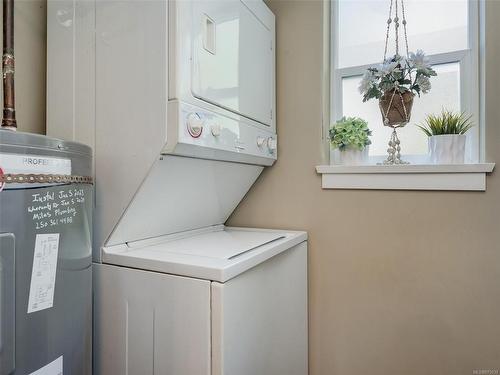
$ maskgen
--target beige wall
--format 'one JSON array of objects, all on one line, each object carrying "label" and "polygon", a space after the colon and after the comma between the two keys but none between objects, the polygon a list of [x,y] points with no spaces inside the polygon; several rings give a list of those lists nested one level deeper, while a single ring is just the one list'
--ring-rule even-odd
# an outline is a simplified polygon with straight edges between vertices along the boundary
[{"label": "beige wall", "polygon": [[[277,16],[277,63],[279,159],[274,167],[266,170],[229,221],[234,225],[308,230],[310,239],[309,267],[310,277],[310,368],[313,375],[461,374],[470,375],[474,369],[500,369],[500,175],[496,173],[488,178],[487,193],[459,192],[346,191],[322,190],[314,166],[322,162],[320,153],[322,30],[322,4],[318,1],[298,1],[270,0],[270,6]],[[487,3],[487,158],[491,161],[500,161],[500,21],[500,0]]]},{"label": "beige wall", "polygon": [[[472,369],[500,369],[500,178],[498,173],[488,178],[488,193],[340,191],[320,190],[320,177],[314,172],[314,166],[321,163],[321,116],[322,4],[318,1],[300,1],[270,0],[270,6],[277,16],[278,58],[278,107],[279,159],[275,166],[264,173],[230,220],[230,224],[308,230],[310,238],[310,366],[312,375],[389,374],[472,374]],[[20,130],[43,133],[45,128],[45,0],[16,0],[17,107]],[[487,118],[487,160],[500,161],[500,76],[494,65],[500,66],[500,1],[490,1],[487,5]]]},{"label": "beige wall", "polygon": [[[16,90],[16,114],[19,131],[45,134],[45,97],[46,67],[46,0],[15,0],[15,40],[16,74],[15,78]],[[0,28],[0,44],[1,42],[1,26]],[[0,91],[3,87],[0,83]]]}]

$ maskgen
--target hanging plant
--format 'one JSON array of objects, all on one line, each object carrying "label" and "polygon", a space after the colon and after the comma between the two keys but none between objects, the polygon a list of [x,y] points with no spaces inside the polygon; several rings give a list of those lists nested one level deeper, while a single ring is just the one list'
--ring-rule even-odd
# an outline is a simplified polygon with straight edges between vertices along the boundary
[{"label": "hanging plant", "polygon": [[[428,93],[431,88],[430,78],[437,75],[431,66],[428,59],[422,50],[410,53],[408,48],[407,25],[404,2],[403,0],[390,0],[389,15],[386,32],[384,55],[382,64],[367,69],[360,83],[359,90],[363,97],[363,103],[374,98],[379,100],[379,105],[384,125],[394,129],[388,144],[388,157],[383,163],[388,164],[406,164],[401,158],[401,152],[400,142],[397,135],[396,128],[405,126],[410,120],[414,96]],[[399,32],[400,22],[398,4],[400,4],[401,10],[406,56],[399,55]],[[391,24],[394,24],[395,40],[395,54],[387,59],[387,54]]]},{"label": "hanging plant", "polygon": [[409,57],[395,55],[378,66],[368,68],[361,81],[359,88],[360,93],[363,95],[363,103],[373,98],[379,99],[380,106],[385,125],[391,126],[405,124],[410,120],[413,99],[415,95],[425,94],[429,92],[431,88],[430,77],[437,75],[430,65],[428,59],[422,50],[417,50],[417,53],[409,53]]},{"label": "hanging plant", "polygon": [[386,94],[397,90],[402,93],[408,93],[414,95],[427,94],[431,88],[430,77],[437,75],[429,63],[429,61],[422,50],[417,50],[416,53],[411,52],[408,57],[396,55],[391,58],[386,60],[378,66],[368,68],[363,77],[359,87],[359,91],[363,96],[363,103],[373,98],[380,99]]}]

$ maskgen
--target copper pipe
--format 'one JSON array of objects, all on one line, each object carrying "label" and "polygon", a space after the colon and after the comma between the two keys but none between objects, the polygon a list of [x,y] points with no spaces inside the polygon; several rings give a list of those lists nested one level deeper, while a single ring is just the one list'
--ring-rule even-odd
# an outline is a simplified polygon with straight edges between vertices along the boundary
[{"label": "copper pipe", "polygon": [[3,55],[2,60],[3,82],[3,99],[4,103],[2,123],[1,124],[2,128],[6,128],[16,130],[17,124],[15,114],[15,98],[14,77],[15,69],[14,46],[14,0],[3,0]]}]

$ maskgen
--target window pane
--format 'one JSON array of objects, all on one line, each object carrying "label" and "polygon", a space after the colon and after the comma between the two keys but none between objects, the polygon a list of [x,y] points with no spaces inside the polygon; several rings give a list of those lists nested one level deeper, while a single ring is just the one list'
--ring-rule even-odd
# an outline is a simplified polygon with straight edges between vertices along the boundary
[{"label": "window pane", "polygon": [[[415,98],[410,123],[398,131],[401,142],[402,154],[427,154],[427,138],[415,124],[421,124],[428,113],[438,113],[444,108],[455,111],[460,110],[460,84],[459,63],[452,63],[433,66],[438,75],[431,79],[432,88],[429,93]],[[370,156],[386,155],[387,145],[392,129],[383,125],[377,99],[363,103],[362,98],[357,89],[362,76],[355,76],[342,79],[343,115],[360,117],[368,121],[369,126],[373,133],[371,139]]]},{"label": "window pane", "polygon": [[[468,45],[467,38],[468,0],[405,0],[405,5],[408,31],[409,47],[410,52],[420,48],[428,55],[466,49]],[[383,58],[384,45],[389,8],[389,0],[339,0],[338,27],[339,25],[338,67],[357,66],[381,62]],[[394,30],[392,27],[388,55],[394,54]],[[400,27],[400,36],[404,28]],[[399,47],[404,47],[403,41]],[[404,48],[399,53],[404,54]]]}]

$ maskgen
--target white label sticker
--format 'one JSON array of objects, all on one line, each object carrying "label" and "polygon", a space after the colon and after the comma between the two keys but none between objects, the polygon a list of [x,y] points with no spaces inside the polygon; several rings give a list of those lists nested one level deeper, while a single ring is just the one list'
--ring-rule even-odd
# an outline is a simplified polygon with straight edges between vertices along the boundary
[{"label": "white label sticker", "polygon": [[0,166],[4,173],[29,174],[52,174],[71,175],[71,160],[69,159],[32,155],[0,153]]},{"label": "white label sticker", "polygon": [[28,313],[30,313],[50,308],[53,306],[58,254],[59,240],[59,233],[54,234],[36,234],[33,264],[29,297],[28,308]]},{"label": "white label sticker", "polygon": [[36,371],[32,373],[28,375],[63,375],[63,356],[61,356],[57,358],[57,359]]}]

